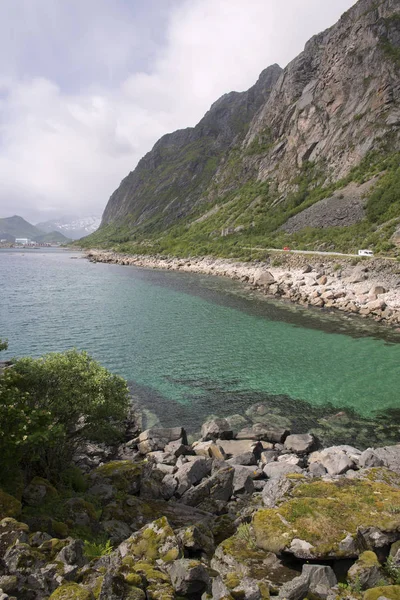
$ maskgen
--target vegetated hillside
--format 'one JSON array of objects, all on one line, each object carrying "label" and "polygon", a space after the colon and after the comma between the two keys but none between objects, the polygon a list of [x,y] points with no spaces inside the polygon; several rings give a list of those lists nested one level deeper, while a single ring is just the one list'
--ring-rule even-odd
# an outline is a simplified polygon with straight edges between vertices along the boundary
[{"label": "vegetated hillside", "polygon": [[33,225],[28,222],[20,216],[15,215],[7,218],[0,218],[0,238],[4,237],[21,238],[25,238],[34,239],[34,237],[43,233]]},{"label": "vegetated hillside", "polygon": [[16,238],[27,238],[33,241],[39,242],[56,243],[68,243],[70,240],[60,232],[56,231],[45,233],[19,216],[11,217],[0,219],[0,239],[7,239],[7,241],[14,242]]},{"label": "vegetated hillside", "polygon": [[72,241],[59,231],[53,231],[48,233],[44,233],[40,235],[35,236],[34,241],[38,242],[51,243],[56,243],[65,244]]},{"label": "vegetated hillside", "polygon": [[265,70],[256,85],[244,94],[231,93],[219,99],[196,127],[164,136],[123,181],[108,202],[100,229],[83,243],[88,246],[107,245],[122,251],[183,254],[215,254],[245,257],[258,249],[288,245],[301,249],[354,250],[364,245],[385,252],[394,250],[400,238],[400,4],[398,0],[360,0],[331,28],[312,38],[301,54],[282,71],[276,65]]}]

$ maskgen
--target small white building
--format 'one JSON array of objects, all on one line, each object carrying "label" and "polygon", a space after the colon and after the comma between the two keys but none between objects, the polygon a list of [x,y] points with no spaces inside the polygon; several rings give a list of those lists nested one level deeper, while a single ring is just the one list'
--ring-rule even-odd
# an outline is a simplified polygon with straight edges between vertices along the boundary
[{"label": "small white building", "polygon": [[16,244],[19,245],[28,245],[32,243],[30,239],[26,238],[16,238],[15,241]]}]

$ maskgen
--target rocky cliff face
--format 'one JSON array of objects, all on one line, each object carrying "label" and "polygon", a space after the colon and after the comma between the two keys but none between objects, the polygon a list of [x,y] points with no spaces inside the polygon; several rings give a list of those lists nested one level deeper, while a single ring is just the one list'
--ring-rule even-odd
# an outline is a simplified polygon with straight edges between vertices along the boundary
[{"label": "rocky cliff face", "polygon": [[265,103],[282,71],[278,65],[273,65],[262,72],[256,84],[245,93],[232,92],[223,96],[213,104],[208,112],[196,127],[177,131],[162,137],[153,148],[139,163],[136,169],[127,176],[111,197],[104,213],[102,225],[129,218],[132,225],[139,225],[154,220],[164,226],[172,223],[192,210],[207,189],[224,155],[233,147],[242,142],[252,119],[260,107]]},{"label": "rocky cliff face", "polygon": [[[317,208],[318,218],[310,227],[355,226],[352,237],[374,246],[377,239],[372,236],[376,223],[384,227],[384,238],[388,240],[400,223],[400,199],[397,190],[400,179],[397,153],[400,148],[400,5],[398,0],[360,0],[331,28],[311,38],[302,53],[283,70],[275,65],[265,70],[256,84],[248,92],[227,94],[217,101],[196,127],[179,131],[163,137],[124,180],[111,197],[104,213],[100,235],[95,239],[101,241],[106,225],[125,229],[125,240],[167,232],[175,225],[185,225],[184,238],[210,243],[223,233],[239,236],[246,243],[246,232],[250,232],[260,246],[282,242],[281,231],[293,232],[293,227],[283,227],[290,218],[324,199],[326,204]],[[331,197],[336,199],[335,219],[324,222],[325,207]],[[370,181],[365,193],[355,188]],[[307,214],[302,227],[308,226]]]}]

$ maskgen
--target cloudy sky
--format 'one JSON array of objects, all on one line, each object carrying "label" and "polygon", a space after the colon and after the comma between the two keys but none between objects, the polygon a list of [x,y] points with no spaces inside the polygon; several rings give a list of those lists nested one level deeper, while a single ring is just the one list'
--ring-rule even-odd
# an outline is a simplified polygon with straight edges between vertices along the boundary
[{"label": "cloudy sky", "polygon": [[284,66],[301,51],[306,41],[314,34],[333,24],[354,0],[156,0],[0,0],[0,218],[18,214],[33,222],[66,214],[101,215],[110,195],[122,179],[163,134],[176,129],[194,125],[217,97],[231,90],[245,90],[255,82],[262,68],[276,62]]}]

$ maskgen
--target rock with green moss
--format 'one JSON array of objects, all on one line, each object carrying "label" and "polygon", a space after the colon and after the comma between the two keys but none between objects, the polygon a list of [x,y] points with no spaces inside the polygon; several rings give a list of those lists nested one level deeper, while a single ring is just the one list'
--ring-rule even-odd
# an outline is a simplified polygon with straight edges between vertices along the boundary
[{"label": "rock with green moss", "polygon": [[382,577],[380,566],[377,556],[373,551],[366,551],[361,554],[359,558],[349,570],[347,574],[347,579],[349,583],[359,586],[364,590],[374,587]]},{"label": "rock with green moss", "polygon": [[393,586],[386,586],[376,587],[365,591],[363,596],[363,600],[378,600],[378,598],[386,598],[389,600],[400,600],[400,585]]},{"label": "rock with green moss", "polygon": [[178,533],[178,537],[181,544],[185,550],[189,555],[194,552],[202,552],[209,556],[213,555],[215,548],[214,537],[210,528],[200,523],[200,524],[188,527]]},{"label": "rock with green moss", "polygon": [[298,575],[297,571],[283,565],[282,563],[274,553],[265,551],[256,547],[252,531],[245,531],[240,530],[233,536],[222,542],[217,548],[214,556],[211,561],[211,565],[223,578],[229,589],[233,589],[239,585],[241,579],[245,577],[258,581],[262,581],[272,589],[276,591],[286,582],[291,580]]},{"label": "rock with green moss", "polygon": [[112,461],[100,466],[91,474],[91,478],[94,484],[104,483],[111,485],[120,492],[124,492],[128,494],[136,494],[140,489],[141,478],[143,467],[143,463],[137,463],[127,460],[120,461]]},{"label": "rock with green moss", "polygon": [[[285,551],[303,559],[320,559],[357,557],[363,549],[357,549],[357,539],[362,538],[362,544],[373,549],[378,532],[384,535],[385,544],[394,541],[400,536],[400,514],[391,512],[390,506],[400,504],[400,490],[388,484],[367,479],[362,480],[342,478],[336,481],[316,481],[301,484],[292,491],[292,496],[277,508],[258,510],[253,517],[253,524],[257,546],[267,551],[278,553]],[[384,541],[380,538],[379,545]]]},{"label": "rock with green moss", "polygon": [[0,519],[3,519],[7,517],[18,517],[21,512],[21,502],[14,497],[0,489]]},{"label": "rock with green moss", "polygon": [[26,505],[31,506],[39,506],[58,497],[58,493],[56,489],[51,484],[48,480],[40,477],[34,477],[29,484],[23,491],[23,500]]},{"label": "rock with green moss", "polygon": [[47,563],[45,557],[41,552],[36,549],[32,548],[26,543],[15,543],[13,546],[9,547],[4,556],[3,560],[10,574],[23,574],[28,575],[36,572]]},{"label": "rock with green moss", "polygon": [[91,591],[78,584],[74,583],[70,583],[61,586],[54,591],[50,596],[49,600],[94,600],[94,597]]},{"label": "rock with green moss", "polygon": [[165,563],[169,563],[177,559],[181,556],[181,552],[178,540],[173,531],[166,518],[163,517],[145,526],[126,540],[119,546],[119,551],[122,557],[131,556],[138,560],[153,564],[157,561]]},{"label": "rock with green moss", "polygon": [[64,510],[66,523],[69,528],[82,527],[90,527],[97,523],[98,520],[96,510],[93,504],[79,497],[75,497],[68,500],[64,503]]},{"label": "rock with green moss", "polygon": [[24,523],[22,523],[12,518],[8,517],[1,520],[0,523],[0,558],[4,557],[5,554],[9,547],[18,542],[28,543],[29,539],[29,527]]}]

